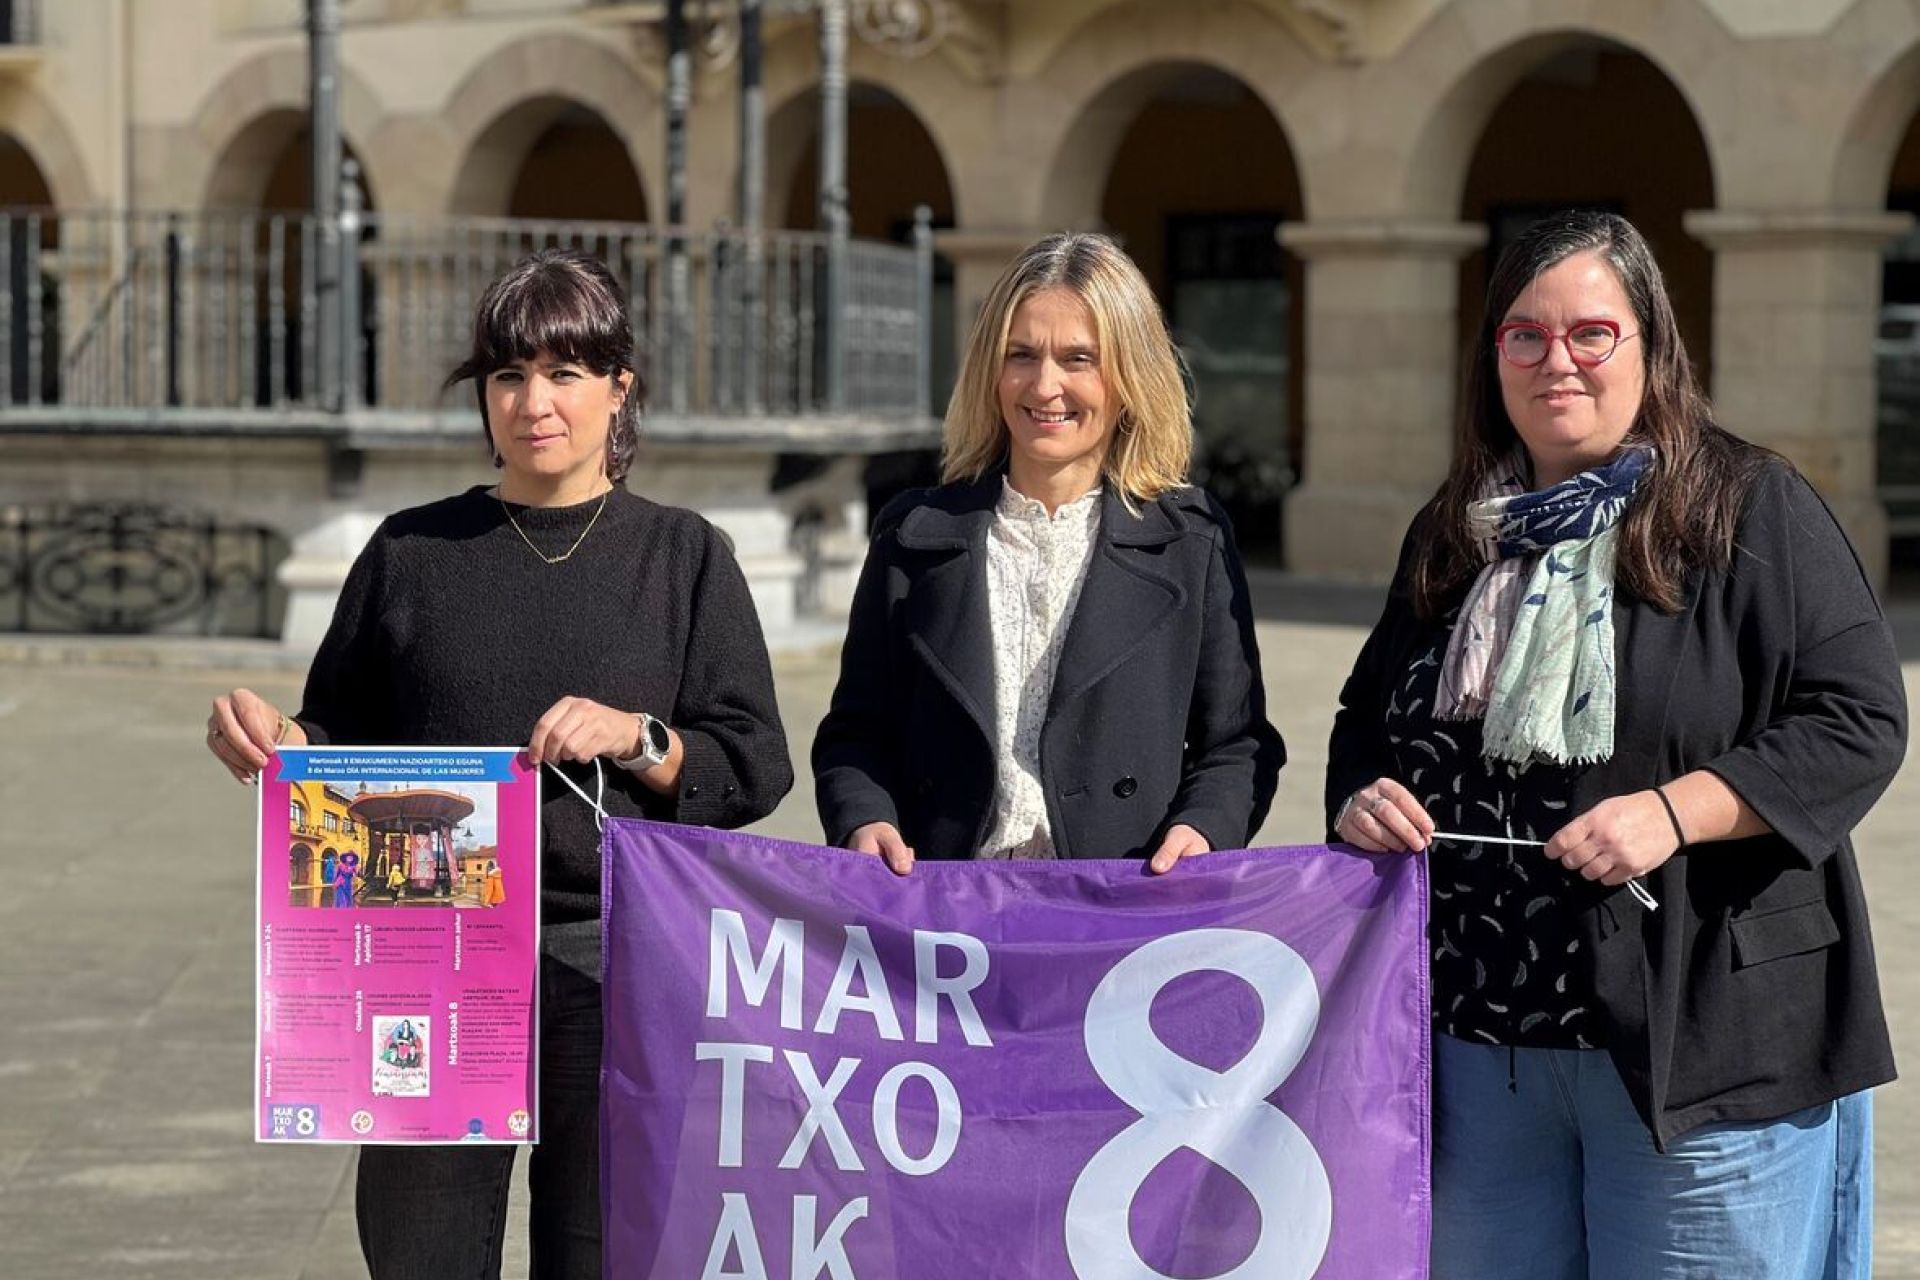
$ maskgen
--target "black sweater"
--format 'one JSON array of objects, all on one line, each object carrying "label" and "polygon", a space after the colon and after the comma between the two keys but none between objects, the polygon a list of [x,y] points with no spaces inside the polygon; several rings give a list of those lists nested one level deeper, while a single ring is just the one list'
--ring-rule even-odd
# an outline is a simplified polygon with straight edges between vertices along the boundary
[{"label": "black sweater", "polygon": [[[616,488],[572,557],[547,565],[521,540],[496,497],[479,489],[388,517],[355,562],[309,674],[299,720],[314,742],[347,745],[511,746],[526,743],[538,718],[560,697],[572,695],[665,719],[683,738],[685,759],[677,796],[658,796],[610,761],[603,761],[609,813],[723,827],[737,827],[768,814],[791,786],[792,774],[762,633],[743,575],[718,531],[693,512],[661,506]],[[550,774],[542,779],[542,915],[545,925],[598,925],[599,841],[591,808]],[[528,539],[552,556],[571,546],[600,506],[598,499],[578,506],[512,509]],[[594,790],[592,765],[566,767],[590,796]]]},{"label": "black sweater", "polygon": [[[1893,1078],[1892,1054],[1880,999],[1865,898],[1849,835],[1898,771],[1905,749],[1908,710],[1891,632],[1846,538],[1821,500],[1787,463],[1772,462],[1749,493],[1729,566],[1693,574],[1682,610],[1673,616],[1619,593],[1614,603],[1618,697],[1613,757],[1584,770],[1575,787],[1571,812],[1705,768],[1720,776],[1772,829],[1765,836],[1687,847],[1646,878],[1661,909],[1648,913],[1619,889],[1578,913],[1573,924],[1589,957],[1608,1051],[1658,1146],[1705,1123],[1769,1120]],[[1331,739],[1326,795],[1329,823],[1344,797],[1394,768],[1384,722],[1384,698],[1418,645],[1431,643],[1439,623],[1418,619],[1407,597],[1404,551],[1400,575],[1341,695]]]}]

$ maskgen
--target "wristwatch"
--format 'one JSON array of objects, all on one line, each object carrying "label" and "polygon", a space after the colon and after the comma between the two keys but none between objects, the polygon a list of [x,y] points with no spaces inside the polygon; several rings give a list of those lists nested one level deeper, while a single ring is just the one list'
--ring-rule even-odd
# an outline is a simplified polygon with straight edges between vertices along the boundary
[{"label": "wristwatch", "polygon": [[639,771],[665,763],[671,750],[671,740],[667,725],[662,721],[643,712],[635,714],[640,726],[640,749],[635,755],[626,758],[614,757],[614,763],[624,769]]}]

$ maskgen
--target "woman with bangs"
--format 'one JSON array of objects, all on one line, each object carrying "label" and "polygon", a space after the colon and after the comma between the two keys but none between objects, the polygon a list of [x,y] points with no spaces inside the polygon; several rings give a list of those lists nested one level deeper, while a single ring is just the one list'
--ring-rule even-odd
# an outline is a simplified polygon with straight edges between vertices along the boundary
[{"label": "woman with bangs", "polygon": [[812,749],[817,801],[828,842],[882,857],[895,873],[909,873],[915,859],[1142,858],[1159,874],[1187,856],[1246,845],[1265,815],[1285,752],[1268,720],[1246,583],[1226,516],[1209,496],[1186,482],[1194,435],[1177,354],[1156,301],[1136,266],[1106,236],[1062,233],[1027,248],[995,284],[973,327],[946,421],[942,486],[901,496],[880,514],[855,598],[837,687]]},{"label": "woman with bangs", "polygon": [[[577,251],[546,251],[526,258],[489,286],[478,306],[470,355],[448,382],[472,379],[498,483],[388,517],[355,562],[308,677],[302,710],[291,717],[245,688],[214,700],[208,747],[237,779],[253,781],[277,745],[459,745],[525,743],[531,762],[559,768],[612,814],[733,828],[768,814],[792,784],[789,757],[774,699],[768,655],[744,578],[720,533],[695,513],[643,500],[622,485],[634,461],[642,396],[622,287],[602,261]],[[600,1048],[599,843],[593,811],[561,785],[544,789],[541,820],[540,1141],[530,1155],[532,1276],[598,1277],[601,1263],[598,1138]],[[499,1275],[514,1145],[361,1148],[355,1206],[363,1250],[373,1278]]]}]

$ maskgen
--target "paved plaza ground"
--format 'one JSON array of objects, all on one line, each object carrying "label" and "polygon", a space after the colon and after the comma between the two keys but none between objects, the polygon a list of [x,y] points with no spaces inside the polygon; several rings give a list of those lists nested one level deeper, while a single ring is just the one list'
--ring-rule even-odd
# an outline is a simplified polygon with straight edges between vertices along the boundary
[{"label": "paved plaza ground", "polygon": [[[0,1193],[0,1279],[89,1280],[116,1276],[217,1280],[329,1280],[362,1275],[352,1220],[350,1149],[261,1147],[251,1142],[253,798],[204,755],[201,738],[209,698],[241,682],[289,706],[297,698],[298,673],[273,669],[261,651],[86,642],[0,642]],[[1273,712],[1293,755],[1261,843],[1312,842],[1320,831],[1319,795],[1333,701],[1373,606],[1367,594],[1262,580],[1260,639]],[[1920,769],[1907,769],[1858,835],[1888,1001],[1902,1065],[1920,1077]],[[1878,1276],[1920,1280],[1920,1085],[1905,1080],[1878,1096]],[[781,655],[776,664],[783,716],[801,758],[831,688],[833,652]],[[758,829],[803,840],[818,836],[803,768],[793,795]],[[1920,702],[1920,607],[1898,611],[1910,701]],[[524,1274],[524,1181],[515,1194],[506,1274]]]}]

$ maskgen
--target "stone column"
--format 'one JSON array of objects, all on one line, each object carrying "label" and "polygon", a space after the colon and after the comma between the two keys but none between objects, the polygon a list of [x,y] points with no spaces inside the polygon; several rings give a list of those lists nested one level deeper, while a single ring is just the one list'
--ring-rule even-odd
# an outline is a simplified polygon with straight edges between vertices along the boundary
[{"label": "stone column", "polygon": [[1282,244],[1306,263],[1306,438],[1301,484],[1286,499],[1285,531],[1287,567],[1308,575],[1383,580],[1391,573],[1406,526],[1443,477],[1449,461],[1458,381],[1458,260],[1486,241],[1482,225],[1435,222],[1357,220],[1284,224],[1278,233]]},{"label": "stone column", "polygon": [[959,345],[954,366],[959,366],[974,319],[996,279],[1021,251],[1048,233],[1044,229],[1019,227],[937,229],[933,233],[934,250],[952,262],[954,270],[955,343]]},{"label": "stone column", "polygon": [[317,648],[330,624],[340,594],[353,561],[365,547],[384,516],[376,511],[334,509],[330,503],[314,524],[293,536],[288,557],[281,564],[276,574],[287,592],[287,612],[280,639],[286,648],[309,652]]},{"label": "stone column", "polygon": [[1877,584],[1884,582],[1888,558],[1886,512],[1877,494],[1877,407],[1873,349],[1880,301],[1883,248],[1912,227],[1912,215],[1878,210],[1713,210],[1686,213],[1684,227],[1715,251],[1713,397],[1717,419],[1730,430],[1789,456],[1831,505]]}]

